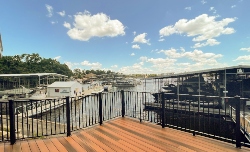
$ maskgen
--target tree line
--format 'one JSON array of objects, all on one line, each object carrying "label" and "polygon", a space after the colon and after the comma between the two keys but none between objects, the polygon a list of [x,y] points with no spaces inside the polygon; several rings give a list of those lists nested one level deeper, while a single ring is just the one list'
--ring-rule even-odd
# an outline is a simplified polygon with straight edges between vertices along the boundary
[{"label": "tree line", "polygon": [[72,70],[64,63],[62,64],[58,61],[54,59],[40,57],[40,55],[36,53],[31,53],[33,54],[25,54],[10,56],[3,56],[0,60],[0,74],[17,74],[38,73],[56,73],[68,76],[69,77],[79,78],[83,78],[86,74],[88,74],[92,73],[97,75],[106,74],[111,74],[115,73],[109,70],[106,71],[102,70],[86,70],[76,69]]}]

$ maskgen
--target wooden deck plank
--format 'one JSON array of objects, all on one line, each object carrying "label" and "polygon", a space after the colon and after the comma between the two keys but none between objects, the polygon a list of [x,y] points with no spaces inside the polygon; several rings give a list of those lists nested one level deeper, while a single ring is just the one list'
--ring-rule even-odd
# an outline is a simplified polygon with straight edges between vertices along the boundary
[{"label": "wooden deck plank", "polygon": [[31,152],[29,145],[29,143],[25,140],[26,141],[21,141],[20,143],[21,147],[21,151],[24,152]]},{"label": "wooden deck plank", "polygon": [[[146,127],[146,129],[144,133],[147,134],[151,134],[153,131],[154,135],[162,136],[163,134],[166,135],[161,138],[166,138],[165,140],[175,140],[176,143],[181,144],[186,147],[193,146],[198,147],[204,149],[216,150],[227,151],[231,151],[232,148],[233,152],[235,148],[232,147],[235,145],[228,143],[222,142],[221,141],[222,145],[218,144],[218,140],[217,139],[215,143],[212,144],[211,142],[211,145],[207,144],[207,141],[211,139],[200,136],[193,136],[189,133],[179,131],[174,129],[168,128],[163,129],[163,130],[170,129],[171,131],[170,133],[166,132],[163,132],[159,129],[160,127],[154,129],[150,127]],[[126,125],[128,129],[129,128],[133,127],[135,128],[138,124],[139,122],[130,123],[124,124],[124,122],[121,122],[121,125]],[[139,129],[141,129],[145,127],[144,122],[143,126],[140,126],[138,131],[144,131]],[[178,143],[180,138],[183,139],[181,143]],[[185,141],[186,139],[188,144],[184,145],[182,144],[185,144]],[[230,146],[228,147],[230,148],[225,148],[224,145]],[[182,136],[184,137],[183,134],[185,134],[185,138],[183,138],[182,137]],[[200,140],[202,139],[207,139],[205,140]],[[119,124],[117,121],[116,124]],[[168,137],[170,138],[167,139],[167,136]]]},{"label": "wooden deck plank", "polygon": [[[50,138],[50,140],[54,145],[60,152],[69,152],[67,150],[64,146],[64,145],[61,144],[58,140],[58,138]],[[60,138],[62,138],[61,136]]]},{"label": "wooden deck plank", "polygon": [[124,136],[120,135],[120,133],[117,133],[113,130],[106,128],[106,126],[102,128],[102,130],[108,133],[118,137],[122,139],[123,140],[119,140],[119,142],[123,144],[131,147],[131,149],[133,149],[135,151],[152,151],[152,150],[148,148],[143,145],[139,144],[140,143],[135,142],[129,138],[125,138]]},{"label": "wooden deck plank", "polygon": [[[189,133],[183,132],[170,128],[164,128],[172,131],[169,133],[165,131],[163,133],[159,128],[161,127],[156,128],[148,127],[147,126],[144,122],[143,125],[144,126],[137,127],[139,122],[133,122],[124,124],[124,121],[118,121],[120,122],[116,124],[122,123],[120,124],[127,126],[128,128],[132,128],[136,129],[141,132],[142,131],[144,131],[145,134],[152,134],[152,132],[156,135],[160,136],[164,134],[165,134],[165,137],[170,137],[170,139],[164,139],[167,140],[171,140],[175,139],[177,143],[179,139],[183,134],[187,134],[185,138],[188,142],[188,145],[182,145],[186,147],[193,145],[192,146],[203,148],[204,149],[218,150],[227,151],[234,151],[234,144],[228,143],[213,139],[207,138],[200,136],[193,136]],[[212,145],[207,144],[208,140],[211,144]],[[144,130],[140,130],[144,128],[146,129]],[[224,145],[227,145],[227,147],[224,147]],[[198,145],[202,145],[202,147],[200,146]],[[150,125],[152,124],[147,124]],[[164,138],[163,136],[162,138]],[[182,142],[184,142],[183,140]],[[166,134],[167,133],[169,134]]]},{"label": "wooden deck plank", "polygon": [[71,151],[69,152],[82,151],[96,151],[100,152],[107,151],[146,151],[150,152],[157,151],[178,151],[216,151],[239,152],[245,152],[250,151],[250,148],[242,146],[242,149],[235,148],[235,144],[233,144],[197,135],[198,136],[194,136],[190,133],[166,127],[161,129],[161,126],[153,124],[154,123],[144,122],[140,123],[138,119],[126,118],[118,118],[106,122],[101,126],[96,125],[96,126],[89,127],[78,131],[72,132],[72,136],[68,137],[64,136],[56,136],[44,139],[33,139],[21,141],[18,140],[15,145],[10,145],[10,142],[4,143],[0,143],[0,152],[11,151],[20,151],[24,152],[35,151],[49,152],[47,151],[58,152],[64,152]]},{"label": "wooden deck plank", "polygon": [[165,148],[161,145],[158,147],[155,146],[155,141],[151,141],[147,139],[147,137],[144,138],[133,134],[133,133],[128,132],[121,129],[121,128],[110,125],[108,127],[106,124],[105,128],[106,127],[112,130],[121,135],[125,138],[127,138],[132,141],[145,146],[149,151],[150,148],[150,151],[165,151]]},{"label": "wooden deck plank", "polygon": [[[59,150],[57,148],[50,139],[43,139],[43,141],[46,146],[50,152],[59,152]],[[61,152],[61,149],[60,150]]]},{"label": "wooden deck plank", "polygon": [[75,151],[84,151],[82,152],[86,151],[85,152],[87,151],[82,147],[71,137],[65,137],[63,138],[67,140],[66,141],[72,146],[73,149],[74,147]]},{"label": "wooden deck plank", "polygon": [[4,151],[8,152],[12,151],[12,145],[9,144],[11,143],[5,143]]},{"label": "wooden deck plank", "polygon": [[36,140],[31,140],[29,141],[28,141],[30,148],[30,150],[33,152],[35,152],[38,151],[36,152],[40,151],[38,147],[36,142],[34,141]]},{"label": "wooden deck plank", "polygon": [[[134,131],[139,132],[143,134],[147,135],[151,138],[152,138],[159,141],[155,143],[158,143],[167,147],[165,148],[173,148],[171,149],[165,149],[168,150],[174,150],[178,151],[179,148],[181,144],[187,148],[185,149],[193,149],[197,151],[201,151],[205,149],[212,150],[210,151],[214,150],[209,147],[204,148],[203,146],[196,143],[193,143],[188,140],[185,138],[183,138],[181,143],[180,144],[179,140],[182,135],[180,134],[178,134],[175,136],[174,137],[178,136],[178,139],[175,140],[173,137],[169,137],[169,135],[168,134],[164,136],[163,136],[152,131],[151,130],[149,131],[150,128],[147,128],[143,125],[139,125],[135,123],[133,124],[127,124],[129,123],[124,124],[124,122],[121,122],[117,121],[116,124],[121,126],[124,127],[129,128]],[[184,139],[188,144],[183,144]],[[160,127],[159,129],[161,129]],[[190,135],[191,137],[191,134]]]},{"label": "wooden deck plank", "polygon": [[104,149],[99,146],[101,145],[98,145],[93,142],[84,136],[80,133],[79,132],[76,136],[89,146],[93,149],[95,149],[93,150],[98,152],[101,151],[99,152],[106,151]]},{"label": "wooden deck plank", "polygon": [[15,143],[17,144],[12,145],[12,151],[15,152],[21,152],[21,147],[20,142]]},{"label": "wooden deck plank", "polygon": [[45,152],[49,152],[49,150],[46,145],[45,146],[44,140],[38,139],[34,141],[36,142],[38,147],[40,151]]},{"label": "wooden deck plank", "polygon": [[100,145],[100,147],[101,147],[106,151],[115,151],[113,149],[103,143],[101,143],[103,142],[96,139],[87,133],[85,132],[80,132],[81,134],[87,138],[89,139],[87,140],[90,140],[98,145]]},{"label": "wooden deck plank", "polygon": [[[174,142],[170,142],[171,140],[170,141],[163,139],[159,138],[153,134],[149,135],[151,134],[145,134],[140,131],[136,131],[128,127],[119,124],[119,121],[118,123],[116,122],[116,123],[112,125],[115,125],[116,127],[120,127],[122,130],[126,130],[128,132],[132,132],[138,136],[140,136],[146,139],[151,141],[151,143],[155,143],[156,148],[157,147],[161,147],[165,150],[177,151],[179,145],[175,143],[175,140]],[[142,127],[144,126],[140,126],[138,127]],[[197,151],[200,149],[196,149]]]},{"label": "wooden deck plank", "polygon": [[132,150],[131,148],[119,143],[118,141],[120,140],[120,139],[114,136],[111,137],[104,134],[103,133],[101,129],[97,130],[99,129],[97,128],[92,132],[94,133],[105,140],[110,142],[111,145],[115,145],[116,147],[121,148],[116,150],[119,151],[117,150],[122,151],[132,151]]},{"label": "wooden deck plank", "polygon": [[[147,135],[148,138],[151,138],[151,140],[155,140],[156,142],[154,143],[162,145],[167,150],[178,151],[180,144],[180,143],[178,144],[179,141],[177,140],[173,140],[173,139],[162,136],[158,136],[157,134],[150,132],[152,131],[147,131],[147,129],[143,128],[145,127],[137,124],[129,125],[128,124],[124,125],[122,122],[121,125],[118,121],[118,123],[116,122],[117,125],[120,125],[120,127],[124,127],[129,128],[129,130],[141,133],[143,135]],[[200,151],[203,149],[200,147],[186,147],[188,148],[192,148],[196,150],[196,151]],[[189,144],[186,146],[190,146]]]},{"label": "wooden deck plank", "polygon": [[109,145],[109,147],[116,151],[125,151],[124,147],[123,146],[121,147],[111,140],[107,138],[101,134],[96,133],[94,129],[93,131],[89,132],[89,134],[98,140],[103,142],[104,144]]},{"label": "wooden deck plank", "polygon": [[[66,151],[75,152],[76,152],[75,148],[73,146],[75,145],[71,145],[64,137],[59,137],[61,138],[57,138],[60,143],[68,150]],[[59,150],[60,150],[60,149],[59,148]]]},{"label": "wooden deck plank", "polygon": [[[97,151],[94,149],[90,146],[88,146],[90,145],[80,139],[79,137],[73,134],[72,136],[71,136],[74,141],[75,139],[75,143],[76,141],[84,150],[89,151]],[[102,149],[98,146],[99,147],[98,152],[100,151],[100,152],[105,150]]]},{"label": "wooden deck plank", "polygon": [[0,143],[0,152],[4,152],[4,146],[5,148],[4,144],[5,143]]}]

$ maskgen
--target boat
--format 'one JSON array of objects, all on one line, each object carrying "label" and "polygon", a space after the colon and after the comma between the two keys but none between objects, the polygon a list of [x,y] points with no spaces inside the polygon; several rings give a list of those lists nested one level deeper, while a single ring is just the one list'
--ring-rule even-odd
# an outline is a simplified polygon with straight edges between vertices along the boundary
[{"label": "boat", "polygon": [[117,80],[115,84],[114,82],[114,87],[135,87],[136,85],[136,83],[132,80]]},{"label": "boat", "polygon": [[25,88],[25,87],[20,85],[18,88],[12,89],[1,91],[0,90],[0,95],[3,96],[5,95],[10,96],[18,95],[29,94],[35,91],[27,88]]}]

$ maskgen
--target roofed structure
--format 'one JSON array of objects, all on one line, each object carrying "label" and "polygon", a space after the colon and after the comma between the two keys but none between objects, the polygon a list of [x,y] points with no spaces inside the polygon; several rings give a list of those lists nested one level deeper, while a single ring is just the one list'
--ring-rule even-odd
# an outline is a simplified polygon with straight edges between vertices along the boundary
[{"label": "roofed structure", "polygon": [[[250,74],[250,66],[248,65],[237,65],[239,66],[234,66],[218,68],[208,69],[196,71],[192,71],[188,72],[168,74],[163,76],[155,77],[155,79],[170,78],[175,78],[183,76],[187,76],[199,74],[203,74],[214,73],[224,72],[226,69],[226,73],[231,73],[233,71],[237,71],[234,73]],[[239,71],[236,70],[238,69]]]},{"label": "roofed structure", "polygon": [[69,81],[63,82],[65,81],[58,81],[60,82],[55,82],[48,86],[48,88],[51,87],[70,87],[74,85],[74,84],[79,82],[75,81]]}]

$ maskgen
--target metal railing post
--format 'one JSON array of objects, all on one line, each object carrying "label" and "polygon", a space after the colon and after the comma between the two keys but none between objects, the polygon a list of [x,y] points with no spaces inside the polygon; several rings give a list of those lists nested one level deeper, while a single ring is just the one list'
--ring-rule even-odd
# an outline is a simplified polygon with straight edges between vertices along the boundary
[{"label": "metal railing post", "polygon": [[238,96],[233,97],[235,98],[236,110],[236,125],[235,129],[236,139],[236,148],[241,148],[241,137],[240,122],[240,96],[236,95]]},{"label": "metal railing post", "polygon": [[67,96],[66,99],[66,116],[67,130],[67,136],[71,136],[70,123],[70,105],[69,96]]},{"label": "metal railing post", "polygon": [[11,145],[15,144],[16,140],[15,129],[15,111],[14,102],[13,100],[9,100],[9,111],[10,125],[10,143]]},{"label": "metal railing post", "polygon": [[121,96],[122,102],[121,100],[122,104],[122,117],[124,117],[125,113],[125,105],[124,94],[124,90],[121,90]]},{"label": "metal railing post", "polygon": [[161,92],[161,96],[162,106],[162,113],[161,118],[162,116],[162,128],[165,128],[165,103],[164,92]]},{"label": "metal railing post", "polygon": [[102,106],[103,108],[102,103],[102,94],[100,91],[99,96],[99,118],[100,122],[99,122],[101,126],[103,123],[103,115]]}]

